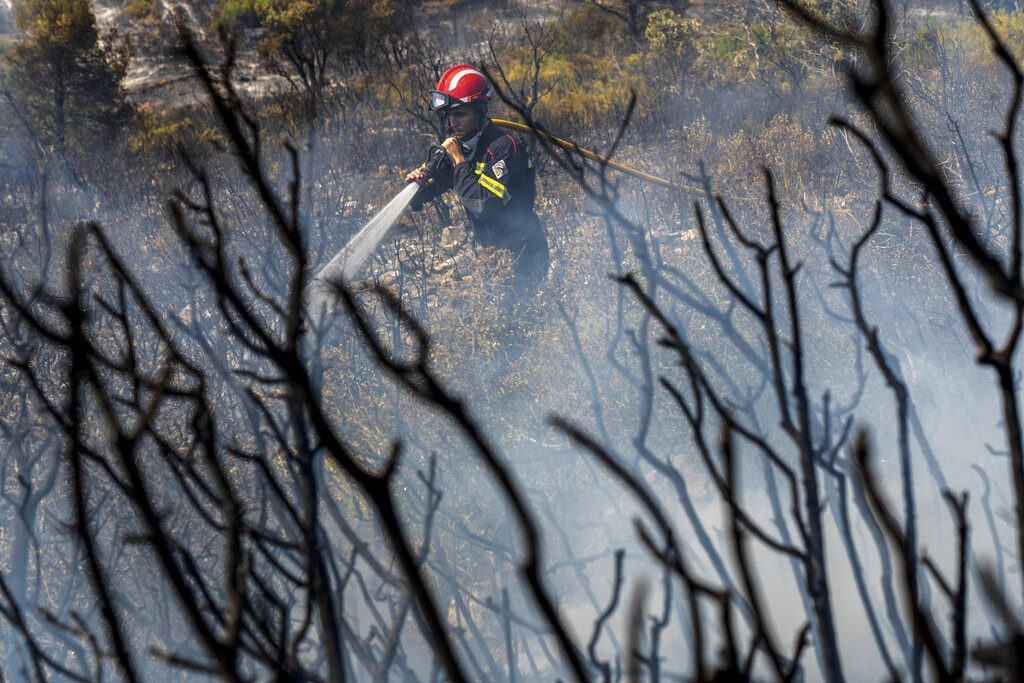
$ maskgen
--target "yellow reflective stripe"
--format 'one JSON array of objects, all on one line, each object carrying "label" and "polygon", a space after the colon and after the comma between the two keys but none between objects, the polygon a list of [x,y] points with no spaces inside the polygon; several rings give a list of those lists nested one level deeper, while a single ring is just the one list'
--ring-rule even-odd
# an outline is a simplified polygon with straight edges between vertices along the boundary
[{"label": "yellow reflective stripe", "polygon": [[485,175],[481,175],[480,182],[483,183],[485,182],[492,185],[496,188],[502,192],[507,194],[507,188],[497,180]]},{"label": "yellow reflective stripe", "polygon": [[506,194],[507,194],[485,182],[486,176],[481,175],[479,179],[479,183],[488,190],[500,198],[504,201],[507,202]]},{"label": "yellow reflective stripe", "polygon": [[503,200],[503,203],[507,203],[510,199],[510,195],[504,185],[489,177],[481,174],[478,179],[479,183],[491,192]]},{"label": "yellow reflective stripe", "polygon": [[478,175],[482,175],[483,172],[485,168],[485,162],[477,162],[476,165],[475,173]]},{"label": "yellow reflective stripe", "polygon": [[480,183],[499,196],[505,197],[509,196],[507,189],[498,181],[486,175],[482,175],[478,178]]}]

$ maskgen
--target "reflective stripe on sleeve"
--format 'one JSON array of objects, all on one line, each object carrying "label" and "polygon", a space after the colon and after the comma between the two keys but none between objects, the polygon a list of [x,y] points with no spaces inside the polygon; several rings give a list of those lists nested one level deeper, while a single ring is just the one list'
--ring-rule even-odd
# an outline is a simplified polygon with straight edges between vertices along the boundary
[{"label": "reflective stripe on sleeve", "polygon": [[488,190],[497,196],[502,199],[503,204],[507,204],[511,197],[504,185],[486,175],[480,174],[478,180],[479,183]]}]

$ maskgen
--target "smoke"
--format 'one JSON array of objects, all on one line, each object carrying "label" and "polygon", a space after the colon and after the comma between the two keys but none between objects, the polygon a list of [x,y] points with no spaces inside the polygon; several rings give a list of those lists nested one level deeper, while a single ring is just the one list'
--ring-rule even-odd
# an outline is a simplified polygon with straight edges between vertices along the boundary
[{"label": "smoke", "polygon": [[[693,672],[693,623],[678,580],[637,536],[637,523],[652,534],[655,524],[628,487],[548,420],[560,415],[597,437],[662,506],[697,577],[736,598],[730,612],[741,644],[754,640],[752,608],[738,569],[721,485],[726,465],[718,446],[723,420],[708,404],[711,391],[793,469],[800,463],[773,380],[771,351],[758,316],[745,309],[738,293],[758,302],[766,295],[756,254],[742,245],[711,197],[671,198],[627,180],[616,186],[615,207],[629,222],[615,221],[552,163],[541,181],[539,212],[554,243],[552,276],[539,296],[507,312],[509,255],[472,245],[458,219],[436,212],[401,216],[414,185],[389,201],[404,148],[415,159],[406,126],[388,132],[379,120],[349,114],[336,138],[324,134],[303,157],[303,231],[309,275],[345,244],[309,286],[340,271],[382,346],[401,367],[412,368],[421,349],[418,335],[370,286],[383,285],[431,336],[427,366],[463,404],[508,469],[542,532],[543,579],[578,647],[618,672],[627,666],[630,622],[642,624],[645,653],[660,638],[658,666],[666,680]],[[853,428],[870,427],[878,476],[901,519],[905,508],[894,397],[855,327],[839,267],[848,267],[851,247],[870,225],[877,175],[856,142],[824,128],[814,108],[782,121],[757,98],[713,91],[698,113],[679,103],[670,146],[661,130],[633,129],[618,158],[652,172],[709,177],[743,236],[767,246],[774,237],[761,162],[775,170],[786,244],[800,271],[795,283],[804,352],[798,360],[776,251],[769,279],[787,398],[797,362],[803,363],[817,444],[828,570],[845,675],[855,681],[911,667],[895,552],[872,523],[848,453]],[[398,441],[404,450],[389,488],[452,638],[473,679],[548,680],[566,674],[562,657],[521,573],[525,538],[478,446],[443,407],[423,400],[378,363],[352,319],[339,310],[310,320],[300,344],[317,398],[360,464],[380,472]],[[66,295],[67,244],[75,218],[100,222],[179,347],[203,371],[218,427],[216,441],[260,527],[294,540],[287,513],[255,464],[237,454],[256,454],[285,482],[305,432],[273,380],[279,369],[237,327],[238,311],[218,303],[212,275],[170,226],[165,201],[173,188],[195,205],[205,201],[203,188],[169,156],[132,160],[103,191],[53,177],[46,193],[51,234],[37,232],[40,195],[8,178],[16,200],[3,209],[24,238],[5,237],[4,281],[21,276],[19,296],[28,296],[41,284]],[[978,366],[932,249],[920,228],[886,207],[878,233],[864,250],[857,277],[866,315],[907,386],[915,410],[910,448],[919,545],[943,568],[954,567],[954,527],[940,489],[971,491],[972,568],[992,557],[1005,564],[998,577],[1011,586],[1012,493],[1005,471],[1003,426],[991,374]],[[64,438],[17,368],[5,367],[1,386],[9,402],[2,439],[8,454],[9,577],[22,607],[44,628],[36,606],[101,633],[79,545],[43,520],[73,521],[65,487]],[[391,678],[430,679],[437,666],[427,630],[418,619],[368,496],[314,445],[324,546],[331,549],[328,580],[337,594],[355,680],[367,679],[390,641],[401,645]],[[116,483],[117,467],[109,477],[97,472],[89,493],[95,533],[116,594],[126,597],[125,624],[146,680],[171,679],[176,670],[148,648],[202,661],[204,651],[143,540],[146,531]],[[284,306],[294,265],[259,197],[228,155],[195,158],[208,171],[221,234],[200,216],[189,223],[200,252],[220,243],[224,259],[213,265],[248,295],[244,302],[274,334],[287,335],[274,306]],[[964,137],[930,119],[934,148],[947,151],[999,245],[1007,212],[1000,169],[984,134],[1000,117],[973,109],[963,115]],[[784,475],[746,440],[736,445],[736,494],[748,514],[784,546],[801,543]],[[761,544],[752,544],[751,559],[775,639],[787,648],[811,612],[798,562]],[[214,505],[190,503],[195,487],[155,486],[166,529],[199,560],[198,575],[219,578],[226,565],[206,520]],[[38,341],[5,297],[3,353],[36,369],[46,396],[61,397],[65,356]],[[125,349],[117,316],[102,306],[120,297],[106,261],[92,246],[85,256],[91,338]],[[687,345],[709,385],[696,392],[678,348],[661,343],[672,333],[618,278],[632,272]],[[146,375],[154,378],[168,345],[131,300],[127,316]],[[992,329],[1005,329],[1013,317],[974,273],[968,293]],[[151,441],[144,466],[151,483],[173,482],[179,471]],[[287,156],[269,145],[261,163],[283,194],[291,180]],[[188,411],[174,410],[154,430],[193,446]],[[709,600],[702,605],[708,662],[727,639]],[[989,615],[973,579],[970,592],[971,639],[989,636]],[[351,160],[346,136],[371,132],[381,156]],[[724,287],[704,248],[691,199],[697,199],[712,250],[737,291]],[[323,676],[318,636],[299,641],[299,661]],[[279,580],[304,572],[285,552],[253,551],[260,563],[288,560]],[[663,381],[678,390],[691,411],[702,396],[705,421],[695,428]],[[27,665],[33,655],[10,627],[4,653]],[[922,579],[928,603],[945,629],[946,602],[939,590]],[[68,660],[76,671],[91,661],[87,637],[76,637]],[[288,587],[287,620],[305,616],[303,588]],[[803,660],[809,680],[822,678],[820,649],[813,646]],[[87,442],[105,453],[111,436],[98,426]],[[639,585],[647,588],[642,620],[631,620]],[[618,590],[619,605],[598,633],[592,631]],[[616,583],[616,551],[625,550],[621,588]],[[120,399],[130,403],[133,387],[113,382]],[[255,675],[262,663],[249,651],[243,665]],[[754,672],[769,677],[768,658],[758,655]],[[298,486],[283,498],[298,505],[304,492]],[[54,322],[58,312],[41,301],[35,304]],[[89,424],[106,424],[94,405]]]}]

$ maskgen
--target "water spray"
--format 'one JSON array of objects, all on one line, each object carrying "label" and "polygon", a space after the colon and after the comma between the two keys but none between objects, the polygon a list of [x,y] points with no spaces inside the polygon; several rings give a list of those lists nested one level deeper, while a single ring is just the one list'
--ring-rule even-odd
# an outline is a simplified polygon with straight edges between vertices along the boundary
[{"label": "water spray", "polygon": [[313,279],[325,282],[348,282],[359,270],[386,235],[401,214],[411,201],[419,188],[418,183],[410,182],[406,187],[386,204]]}]

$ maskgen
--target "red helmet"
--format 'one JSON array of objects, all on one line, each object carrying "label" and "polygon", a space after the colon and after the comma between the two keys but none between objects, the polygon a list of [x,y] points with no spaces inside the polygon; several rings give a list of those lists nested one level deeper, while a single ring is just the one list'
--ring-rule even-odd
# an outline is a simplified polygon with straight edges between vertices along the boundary
[{"label": "red helmet", "polygon": [[467,64],[459,64],[448,69],[441,77],[437,85],[437,89],[430,92],[430,106],[432,110],[444,110],[479,101],[486,102],[490,100],[493,94],[493,89],[485,76],[477,69]]}]

